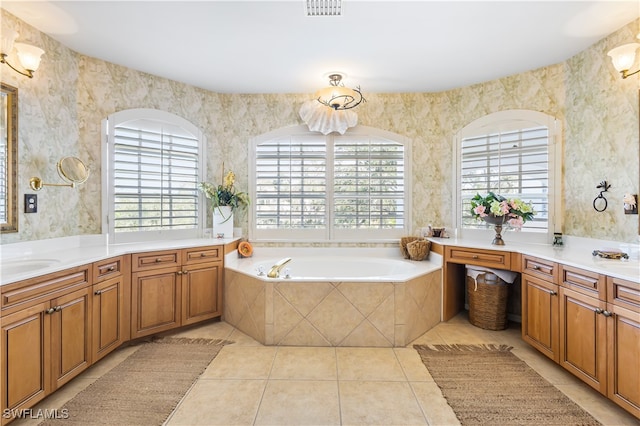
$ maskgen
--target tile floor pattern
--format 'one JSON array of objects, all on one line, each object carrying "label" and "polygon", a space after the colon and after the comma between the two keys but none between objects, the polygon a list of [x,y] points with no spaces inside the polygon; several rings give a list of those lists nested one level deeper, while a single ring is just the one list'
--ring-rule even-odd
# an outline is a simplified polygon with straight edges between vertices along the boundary
[{"label": "tile floor pattern", "polygon": [[[458,421],[411,345],[403,348],[286,347],[263,346],[224,322],[213,322],[176,333],[180,336],[227,339],[236,343],[224,347],[189,391],[167,421],[166,425],[423,425],[457,425]],[[639,421],[553,363],[521,340],[518,324],[504,331],[486,331],[470,325],[464,313],[448,322],[439,324],[414,342],[420,344],[472,344],[491,343],[512,345],[514,353],[589,412],[604,425],[639,425]],[[37,408],[57,408],[138,348],[134,346],[118,350],[39,404]],[[36,425],[40,420],[24,419],[13,422],[15,426]]]}]

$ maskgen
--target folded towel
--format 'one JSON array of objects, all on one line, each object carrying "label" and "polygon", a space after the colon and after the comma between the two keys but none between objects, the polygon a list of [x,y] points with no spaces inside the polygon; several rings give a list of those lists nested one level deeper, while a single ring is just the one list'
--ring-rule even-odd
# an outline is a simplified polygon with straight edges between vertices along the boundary
[{"label": "folded towel", "polygon": [[488,272],[492,273],[496,275],[504,281],[508,283],[513,283],[519,274],[515,272],[504,270],[473,266],[471,267],[467,266],[467,275],[474,279],[475,286],[474,291],[477,291],[477,277],[481,274]]}]

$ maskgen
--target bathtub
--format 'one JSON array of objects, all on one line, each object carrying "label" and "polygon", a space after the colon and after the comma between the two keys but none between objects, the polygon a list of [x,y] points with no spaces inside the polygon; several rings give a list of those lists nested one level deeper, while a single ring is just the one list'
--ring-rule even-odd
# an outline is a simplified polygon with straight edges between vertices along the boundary
[{"label": "bathtub", "polygon": [[[426,261],[416,262],[403,259],[398,248],[285,248],[256,247],[251,258],[239,259],[235,251],[225,257],[224,304],[224,320],[265,345],[311,346],[337,346],[400,347],[405,346],[440,322],[442,291],[442,257],[432,252]],[[279,278],[269,278],[265,275],[276,262],[289,257],[293,259],[283,267]]]}]

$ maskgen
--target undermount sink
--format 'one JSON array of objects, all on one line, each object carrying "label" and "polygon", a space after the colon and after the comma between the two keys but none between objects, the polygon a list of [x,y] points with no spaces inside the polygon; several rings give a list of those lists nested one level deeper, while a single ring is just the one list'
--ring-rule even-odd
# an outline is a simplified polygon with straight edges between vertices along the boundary
[{"label": "undermount sink", "polygon": [[25,259],[21,260],[11,260],[5,261],[0,264],[0,269],[2,274],[13,274],[35,270],[43,269],[57,264],[61,261],[57,259]]}]

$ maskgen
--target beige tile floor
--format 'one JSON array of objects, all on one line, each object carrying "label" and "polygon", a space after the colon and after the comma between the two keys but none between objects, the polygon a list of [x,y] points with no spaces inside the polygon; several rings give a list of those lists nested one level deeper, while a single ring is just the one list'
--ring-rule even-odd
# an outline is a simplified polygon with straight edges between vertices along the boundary
[{"label": "beige tile floor", "polygon": [[[175,333],[180,336],[227,339],[235,342],[224,347],[192,387],[166,422],[168,426],[183,425],[454,425],[459,423],[412,346],[402,348],[266,347],[224,322],[213,322]],[[639,425],[640,422],[534,350],[521,340],[518,324],[499,332],[483,330],[469,324],[464,313],[448,322],[440,324],[412,343],[439,344],[472,344],[488,343],[507,344],[514,347],[513,352],[605,425]],[[137,346],[121,348],[97,364],[40,404],[37,408],[57,408],[97,378],[131,354]],[[35,425],[39,420],[25,419],[14,422],[16,426]]]}]

